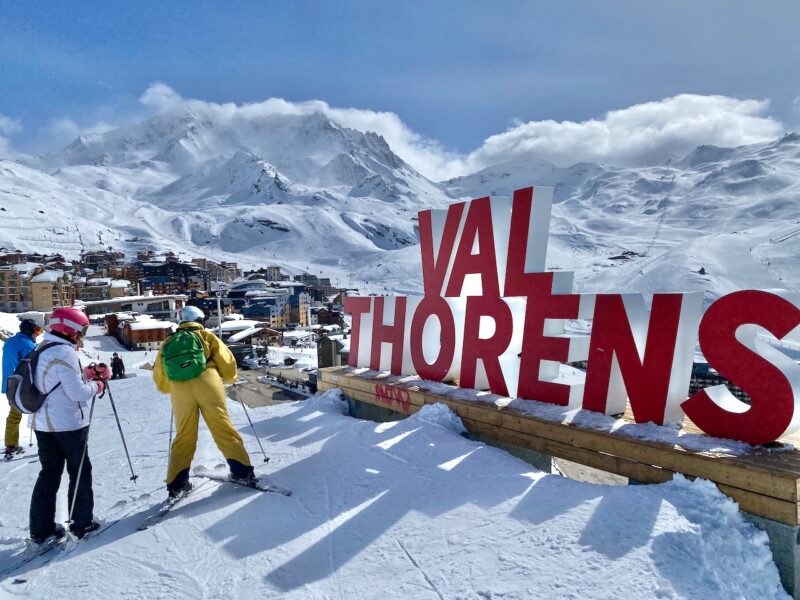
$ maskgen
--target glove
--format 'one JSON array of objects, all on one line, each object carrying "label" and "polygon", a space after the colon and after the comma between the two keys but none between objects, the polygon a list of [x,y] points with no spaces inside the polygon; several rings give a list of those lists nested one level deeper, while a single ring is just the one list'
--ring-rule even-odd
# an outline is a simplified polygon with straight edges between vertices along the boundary
[{"label": "glove", "polygon": [[97,396],[102,398],[105,392],[106,386],[106,385],[105,381],[101,379],[94,380],[98,387]]},{"label": "glove", "polygon": [[97,364],[93,363],[83,369],[84,377],[88,380],[106,380],[110,378],[110,371],[107,365],[103,363]]}]

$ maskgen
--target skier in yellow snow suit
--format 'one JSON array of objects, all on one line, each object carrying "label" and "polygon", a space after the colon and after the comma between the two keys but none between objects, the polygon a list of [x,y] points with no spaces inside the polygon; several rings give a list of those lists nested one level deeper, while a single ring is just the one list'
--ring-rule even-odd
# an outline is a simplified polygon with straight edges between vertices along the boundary
[{"label": "skier in yellow snow suit", "polygon": [[255,478],[254,471],[240,435],[234,428],[228,416],[225,393],[223,383],[234,383],[237,377],[236,363],[233,355],[224,343],[200,323],[205,316],[199,308],[187,306],[180,311],[181,322],[178,329],[191,331],[200,338],[206,358],[206,369],[196,377],[183,381],[170,380],[163,365],[163,345],[155,361],[153,376],[158,390],[163,393],[170,393],[176,428],[176,435],[172,443],[167,476],[167,489],[170,497],[191,489],[189,470],[196,447],[200,413],[206,423],[217,446],[224,456],[230,468],[232,478],[247,482]]}]

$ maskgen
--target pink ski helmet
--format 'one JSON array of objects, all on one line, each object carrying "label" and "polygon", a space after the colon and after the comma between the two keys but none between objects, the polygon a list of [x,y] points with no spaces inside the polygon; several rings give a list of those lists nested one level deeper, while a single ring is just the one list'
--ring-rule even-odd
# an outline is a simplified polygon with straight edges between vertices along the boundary
[{"label": "pink ski helmet", "polygon": [[89,325],[89,320],[83,311],[70,307],[62,307],[53,311],[50,316],[48,325],[50,330],[67,336],[77,335],[82,337],[85,335]]}]

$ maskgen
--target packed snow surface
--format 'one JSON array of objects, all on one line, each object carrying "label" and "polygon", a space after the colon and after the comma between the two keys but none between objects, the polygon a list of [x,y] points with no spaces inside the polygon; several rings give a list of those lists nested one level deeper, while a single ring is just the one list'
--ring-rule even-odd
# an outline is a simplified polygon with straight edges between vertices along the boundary
[{"label": "packed snow surface", "polygon": [[[264,465],[242,407],[230,401],[229,412],[260,472],[295,492],[290,498],[216,482],[207,483],[162,522],[143,532],[136,529],[164,497],[170,410],[168,399],[156,391],[149,372],[140,368],[154,353],[128,352],[93,327],[81,360],[108,360],[112,351],[119,352],[134,377],[110,383],[139,480],[132,482],[108,398],[98,399],[90,437],[97,517],[120,520],[104,532],[43,564],[42,557],[0,580],[1,598],[170,598],[279,598],[406,599],[703,598],[785,598],[764,534],[742,519],[735,504],[708,482],[679,479],[660,485],[617,487],[581,483],[537,470],[504,452],[464,438],[460,420],[444,406],[432,406],[403,421],[379,424],[350,418],[337,389],[308,400],[249,411],[271,462]],[[0,465],[0,566],[12,565],[26,535],[29,496],[38,471],[34,446],[23,459]],[[194,464],[213,466],[223,460],[202,426]],[[66,514],[63,482],[58,516]]]}]

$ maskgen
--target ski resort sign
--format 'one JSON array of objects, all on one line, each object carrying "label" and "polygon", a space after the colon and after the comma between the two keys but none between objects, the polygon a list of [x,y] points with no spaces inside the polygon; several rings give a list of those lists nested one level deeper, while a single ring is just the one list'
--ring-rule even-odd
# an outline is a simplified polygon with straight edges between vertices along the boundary
[{"label": "ski resort sign", "polygon": [[[516,189],[512,198],[486,197],[418,213],[424,297],[348,297],[344,309],[353,316],[349,364],[440,382],[454,382],[465,388],[488,389],[497,394],[612,414],[624,413],[628,402],[636,422],[680,423],[686,415],[708,435],[764,444],[800,429],[800,366],[756,335],[764,330],[779,340],[800,324],[800,302],[798,298],[751,290],[734,292],[718,299],[702,314],[702,293],[655,293],[648,307],[641,294],[573,294],[572,273],[544,271],[552,201],[552,188]],[[737,400],[724,385],[706,388],[687,398],[697,340],[710,366],[750,395],[750,405]],[[566,335],[565,320],[592,319],[590,335]],[[561,368],[564,363],[587,361],[586,373]]]}]

